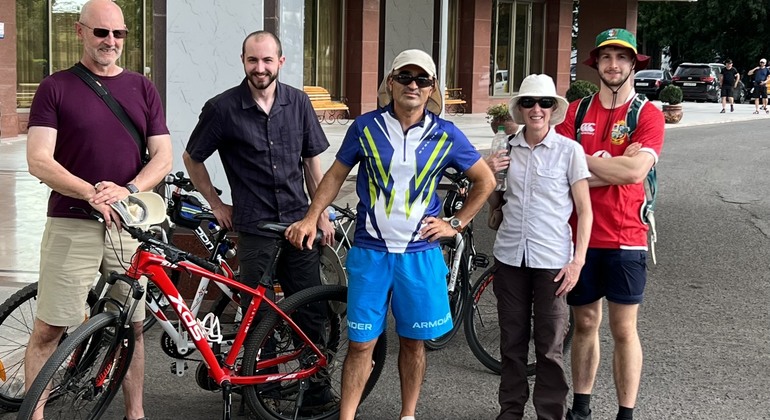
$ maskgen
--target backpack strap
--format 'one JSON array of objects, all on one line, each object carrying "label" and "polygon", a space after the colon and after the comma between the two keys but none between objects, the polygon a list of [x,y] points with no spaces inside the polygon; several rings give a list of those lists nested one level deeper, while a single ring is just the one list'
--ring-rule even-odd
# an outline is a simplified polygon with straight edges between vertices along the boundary
[{"label": "backpack strap", "polygon": [[626,124],[629,130],[628,134],[629,138],[633,132],[636,128],[641,110],[648,100],[645,96],[641,94],[637,94],[632,101],[628,109],[626,117]]},{"label": "backpack strap", "polygon": [[581,128],[582,122],[595,95],[596,94],[591,94],[591,95],[584,97],[581,99],[577,109],[576,114],[574,125],[575,131],[575,140],[579,143],[581,143]]}]

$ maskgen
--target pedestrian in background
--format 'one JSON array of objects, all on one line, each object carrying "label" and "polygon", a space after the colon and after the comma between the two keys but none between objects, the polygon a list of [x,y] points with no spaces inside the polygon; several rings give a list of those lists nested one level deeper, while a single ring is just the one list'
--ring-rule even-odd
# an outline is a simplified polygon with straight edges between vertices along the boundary
[{"label": "pedestrian in background", "polygon": [[720,113],[725,113],[725,109],[727,100],[729,97],[730,107],[730,112],[734,112],[734,94],[733,90],[737,88],[740,76],[736,69],[733,67],[733,63],[731,59],[728,59],[724,61],[725,67],[721,69],[719,82],[720,82],[722,109]]},{"label": "pedestrian in background", "polygon": [[759,114],[759,100],[762,99],[762,109],[766,111],[766,113],[770,113],[770,110],[767,109],[768,100],[767,95],[767,87],[768,79],[770,76],[770,69],[766,68],[767,61],[765,58],[761,58],[758,66],[748,71],[748,76],[753,76],[753,83],[755,110],[753,114]]}]

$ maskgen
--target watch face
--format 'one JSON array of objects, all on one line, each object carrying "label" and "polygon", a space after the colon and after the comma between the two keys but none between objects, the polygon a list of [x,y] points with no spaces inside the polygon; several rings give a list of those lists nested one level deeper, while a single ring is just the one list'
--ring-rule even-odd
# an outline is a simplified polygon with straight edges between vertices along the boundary
[{"label": "watch face", "polygon": [[455,229],[461,228],[460,227],[461,225],[461,221],[458,219],[454,218],[450,220],[450,226]]}]

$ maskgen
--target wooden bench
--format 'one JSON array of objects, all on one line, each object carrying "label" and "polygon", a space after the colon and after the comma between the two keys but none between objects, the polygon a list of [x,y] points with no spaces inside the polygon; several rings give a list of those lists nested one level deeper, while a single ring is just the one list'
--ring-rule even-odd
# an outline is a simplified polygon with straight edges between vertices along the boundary
[{"label": "wooden bench", "polygon": [[447,113],[451,115],[463,115],[465,112],[465,106],[466,102],[464,98],[464,94],[462,92],[462,88],[445,88],[445,94],[444,103]]},{"label": "wooden bench", "polygon": [[327,89],[319,86],[304,86],[304,91],[308,96],[315,111],[320,121],[324,121],[330,124],[337,121],[343,124],[347,124],[349,117],[349,107],[342,101],[333,100]]}]

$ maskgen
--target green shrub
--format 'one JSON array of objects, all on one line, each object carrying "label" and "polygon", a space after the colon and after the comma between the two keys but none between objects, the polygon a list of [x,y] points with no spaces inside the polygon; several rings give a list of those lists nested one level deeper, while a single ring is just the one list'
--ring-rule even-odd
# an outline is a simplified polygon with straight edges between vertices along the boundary
[{"label": "green shrub", "polygon": [[599,87],[591,82],[584,80],[577,80],[572,83],[566,93],[566,99],[570,102],[574,101],[590,95],[599,91]]},{"label": "green shrub", "polygon": [[683,98],[683,94],[681,88],[677,86],[673,85],[667,85],[660,93],[659,98],[661,102],[667,103],[670,105],[675,105],[681,103]]}]

